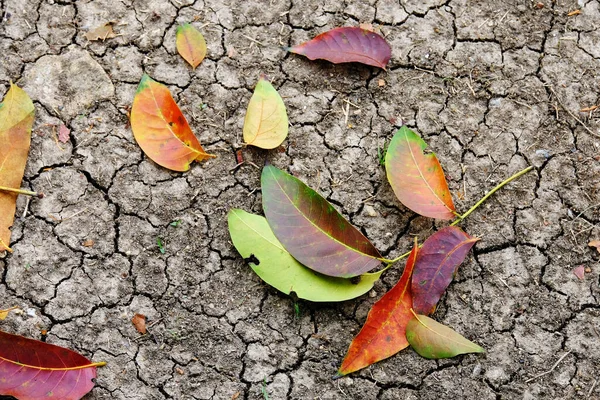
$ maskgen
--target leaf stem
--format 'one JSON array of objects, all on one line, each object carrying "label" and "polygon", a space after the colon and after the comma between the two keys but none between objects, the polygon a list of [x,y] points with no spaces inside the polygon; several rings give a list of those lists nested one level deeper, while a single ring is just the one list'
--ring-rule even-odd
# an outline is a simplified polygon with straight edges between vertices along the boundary
[{"label": "leaf stem", "polygon": [[8,192],[13,193],[41,198],[45,196],[41,193],[39,193],[31,191],[19,189],[10,188],[8,187],[0,186],[0,191]]},{"label": "leaf stem", "polygon": [[[462,215],[458,215],[457,219],[452,222],[449,226],[454,226],[461,222],[469,215],[474,211],[482,204],[491,196],[497,191],[507,184],[534,169],[532,165],[515,174],[503,181],[495,187],[482,198],[466,212]],[[379,260],[387,264],[392,264],[403,259],[409,255],[410,251],[405,253],[394,259],[390,259],[380,258]]]},{"label": "leaf stem", "polygon": [[491,196],[497,191],[507,184],[523,175],[529,171],[533,170],[534,166],[530,166],[515,174],[503,181],[495,187],[482,198],[465,213],[450,224],[451,226],[455,226],[459,223],[469,215],[482,204]]}]

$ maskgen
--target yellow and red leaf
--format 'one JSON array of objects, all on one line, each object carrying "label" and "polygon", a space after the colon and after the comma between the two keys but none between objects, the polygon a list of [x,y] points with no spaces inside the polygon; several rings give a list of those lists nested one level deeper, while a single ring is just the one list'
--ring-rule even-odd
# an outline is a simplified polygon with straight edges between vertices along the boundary
[{"label": "yellow and red leaf", "polygon": [[179,53],[192,67],[194,69],[202,62],[206,55],[207,51],[207,47],[206,42],[202,34],[191,25],[188,23],[178,26],[176,33],[176,46]]}]

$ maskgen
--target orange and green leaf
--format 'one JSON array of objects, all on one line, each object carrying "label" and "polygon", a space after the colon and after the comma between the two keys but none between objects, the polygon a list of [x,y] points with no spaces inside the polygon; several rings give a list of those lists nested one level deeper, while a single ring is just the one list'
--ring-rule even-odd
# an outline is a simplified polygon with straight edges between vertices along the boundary
[{"label": "orange and green leaf", "polygon": [[391,58],[391,47],[383,37],[375,32],[357,27],[339,27],[321,34],[309,41],[286,49],[290,52],[306,56],[309,60],[323,59],[336,64],[341,63],[356,62],[377,67],[384,69]]},{"label": "orange and green leaf", "polygon": [[[11,83],[10,88],[0,106],[0,187],[19,190],[24,173],[31,141],[31,133],[34,117],[34,106],[30,98],[22,89]],[[16,205],[17,193],[0,190],[0,253],[6,250],[11,251],[9,246],[11,233],[10,228],[13,224]]]},{"label": "orange and green leaf", "polygon": [[102,366],[106,363],[93,363],[81,355],[68,349],[39,341],[0,331],[0,395],[11,396],[24,400],[56,399],[65,400],[78,400],[93,388],[98,366]]},{"label": "orange and green leaf", "polygon": [[420,355],[429,359],[433,359],[450,358],[460,354],[473,353],[482,353],[486,351],[483,348],[476,344],[468,340],[450,328],[424,315],[420,315],[414,314],[414,318],[409,322],[406,328],[406,337],[412,348]]},{"label": "orange and green leaf", "polygon": [[202,34],[190,24],[188,23],[178,26],[176,33],[176,46],[179,53],[192,67],[194,69],[202,62],[206,55],[207,51],[207,47],[206,42]]},{"label": "orange and green leaf", "polygon": [[458,267],[463,261],[469,251],[479,239],[471,236],[455,226],[448,226],[430,236],[424,243],[417,258],[412,280],[413,307],[416,312],[422,314],[430,314],[434,312],[436,305],[456,273]]},{"label": "orange and green leaf", "polygon": [[407,260],[404,271],[398,283],[377,302],[372,307],[368,314],[367,319],[359,334],[355,337],[350,346],[337,375],[342,376],[366,367],[374,363],[392,356],[408,346],[405,332],[407,324],[413,317],[411,313],[412,299],[410,288],[411,277],[418,252],[418,246],[415,239],[415,244]]},{"label": "orange and green leaf", "polygon": [[273,149],[279,146],[284,141],[288,134],[288,119],[285,106],[281,97],[274,87],[268,81],[261,77],[250,100],[247,110],[244,123],[243,134],[244,140],[247,144],[266,149]]},{"label": "orange and green leaf", "polygon": [[380,265],[380,253],[362,233],[354,227],[325,199],[315,191],[296,178],[273,166],[268,165],[263,168],[261,180],[263,207],[266,218],[274,234],[288,252],[298,261],[313,270],[329,276],[348,278],[360,275]]},{"label": "orange and green leaf", "polygon": [[198,140],[194,135],[186,119],[172,97],[167,87],[151,79],[148,75],[144,74],[138,87],[133,103],[131,114],[131,126],[135,139],[148,157],[158,164],[166,168],[177,171],[187,171],[193,161],[202,161],[215,156],[206,153]]},{"label": "orange and green leaf", "polygon": [[394,136],[388,148],[385,159],[385,165],[388,179],[397,197],[406,207],[423,216],[440,219],[452,219],[456,213],[450,192],[442,168],[434,153],[424,154],[427,144],[414,132],[404,125]]}]

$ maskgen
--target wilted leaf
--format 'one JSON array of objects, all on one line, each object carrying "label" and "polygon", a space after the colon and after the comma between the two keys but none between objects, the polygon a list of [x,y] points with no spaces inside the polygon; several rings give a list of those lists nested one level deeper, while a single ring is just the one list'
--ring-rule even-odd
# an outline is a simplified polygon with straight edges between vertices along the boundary
[{"label": "wilted leaf", "polygon": [[409,322],[406,328],[406,337],[412,348],[420,355],[429,359],[437,359],[453,357],[460,354],[473,353],[482,353],[486,351],[483,348],[476,344],[468,340],[450,328],[433,320],[427,316],[415,314],[414,318]]},{"label": "wilted leaf", "polygon": [[58,139],[60,142],[65,143],[69,141],[70,135],[70,130],[63,124],[61,124],[59,128]]},{"label": "wilted leaf", "polygon": [[146,326],[146,319],[145,315],[137,313],[136,313],[132,319],[132,323],[136,329],[136,330],[142,334],[146,334],[147,331]]},{"label": "wilted leaf", "polygon": [[234,245],[240,254],[248,263],[255,273],[268,284],[286,294],[295,293],[298,298],[304,299],[316,302],[332,302],[343,301],[358,297],[368,292],[379,278],[383,271],[365,274],[353,279],[347,279],[328,276],[318,273],[302,265],[290,255],[276,238],[264,217],[248,213],[238,209],[231,209],[228,216],[229,231]]},{"label": "wilted leaf", "polygon": [[176,104],[167,88],[163,85],[151,79],[148,75],[144,74],[138,87],[133,103],[131,114],[131,126],[136,140],[146,155],[161,166],[177,171],[187,171],[192,161],[201,161],[215,156],[206,153],[192,132],[187,121]]},{"label": "wilted leaf", "polygon": [[444,174],[439,162],[434,153],[425,154],[424,151],[427,145],[418,135],[404,125],[394,136],[388,148],[385,159],[385,165],[388,179],[397,197],[406,207],[423,216],[441,219],[452,219],[456,213]]},{"label": "wilted leaf", "polygon": [[286,49],[290,52],[303,55],[312,60],[319,59],[323,59],[338,64],[338,63],[357,62],[385,69],[385,68],[391,57],[391,47],[382,36],[374,32],[362,29],[358,27],[342,27],[333,29],[317,36],[313,39],[305,43]]},{"label": "wilted leaf", "polygon": [[379,300],[373,306],[369,312],[365,323],[358,335],[354,338],[350,346],[337,375],[342,376],[366,367],[374,363],[389,357],[395,354],[408,346],[405,332],[407,323],[414,317],[411,313],[412,299],[410,288],[410,281],[418,251],[418,246],[416,242],[408,258],[404,271],[398,283]]},{"label": "wilted leaf", "polygon": [[417,258],[412,280],[413,309],[420,314],[430,314],[434,311],[438,301],[452,280],[458,267],[462,262],[471,248],[480,238],[473,238],[457,227],[448,226],[430,236],[424,243]]},{"label": "wilted leaf", "polygon": [[272,166],[264,166],[261,178],[261,182],[264,212],[272,231],[288,252],[301,263],[310,268],[325,275],[349,278],[359,275],[380,265],[380,254],[364,235],[339,214],[332,205],[315,191],[296,178]]},{"label": "wilted leaf", "polygon": [[288,119],[285,106],[281,97],[275,89],[268,81],[261,77],[255,88],[254,93],[250,100],[246,113],[244,124],[243,133],[244,140],[247,144],[266,149],[273,149],[279,146],[284,141],[288,134]]},{"label": "wilted leaf", "polygon": [[580,280],[584,280],[585,278],[585,268],[583,265],[579,265],[573,269],[573,274]]},{"label": "wilted leaf", "polygon": [[600,253],[600,240],[593,240],[588,243],[588,246],[593,247],[595,247],[598,252]]},{"label": "wilted leaf", "polygon": [[[30,146],[31,133],[34,117],[34,107],[30,97],[21,89],[12,83],[0,107],[0,186],[16,189],[20,188]],[[11,251],[9,247],[11,232],[9,228],[13,225],[17,194],[0,191],[0,252],[7,250]]]},{"label": "wilted leaf", "polygon": [[10,312],[11,311],[18,309],[18,307],[16,306],[14,306],[7,309],[1,310],[0,311],[0,320],[5,320]]},{"label": "wilted leaf", "polygon": [[36,399],[78,400],[93,388],[96,375],[96,367],[106,363],[92,363],[81,355],[65,348],[0,331],[0,395],[13,396],[22,400]]},{"label": "wilted leaf", "polygon": [[176,46],[179,53],[194,69],[202,62],[206,55],[207,51],[207,46],[204,38],[202,34],[190,24],[187,23],[182,25],[178,26],[176,33]]},{"label": "wilted leaf", "polygon": [[85,33],[85,37],[90,41],[94,41],[101,40],[103,41],[107,39],[117,37],[113,30],[113,22],[108,22],[104,24]]}]

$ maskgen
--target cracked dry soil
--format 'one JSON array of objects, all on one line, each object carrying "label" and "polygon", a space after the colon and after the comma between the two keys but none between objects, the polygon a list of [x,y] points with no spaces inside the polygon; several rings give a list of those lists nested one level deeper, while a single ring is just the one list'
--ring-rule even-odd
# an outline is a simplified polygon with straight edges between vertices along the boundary
[{"label": "cracked dry soil", "polygon": [[[11,79],[26,89],[37,109],[24,186],[47,194],[44,199],[29,202],[20,197],[13,233],[14,253],[0,257],[0,305],[22,307],[26,312],[9,316],[1,329],[31,337],[66,346],[109,365],[98,370],[97,386],[85,399],[264,399],[330,399],[527,399],[600,398],[600,317],[599,256],[586,243],[600,237],[600,113],[579,110],[600,104],[600,5],[599,1],[335,0],[170,0],[0,0],[0,93],[5,93]],[[498,193],[461,225],[469,233],[482,238],[460,270],[434,316],[486,348],[487,353],[436,361],[423,359],[409,350],[343,379],[330,380],[373,303],[399,279],[402,264],[387,272],[369,295],[340,304],[316,304],[300,301],[297,315],[293,301],[262,283],[231,246],[225,216],[232,206],[261,214],[259,168],[265,160],[290,171],[323,194],[390,259],[410,248],[413,234],[424,240],[439,224],[406,210],[395,198],[378,161],[378,151],[403,122],[420,133],[442,161],[458,210],[463,212],[501,180],[530,164],[537,168]],[[128,126],[127,112],[143,70],[168,85],[207,151],[219,156],[180,175],[158,167],[141,153]],[[300,43],[333,27],[373,22],[393,46],[388,72],[359,65],[334,65],[284,53],[280,46]],[[234,170],[246,106],[260,73],[267,73],[285,100],[291,124],[289,137],[281,151],[244,150],[246,164]],[[176,24],[193,21],[206,37],[209,55],[194,73],[175,51]],[[88,43],[83,33],[111,20],[119,37],[103,42]],[[141,339],[129,320],[135,313],[144,313],[152,324],[149,335]],[[62,122],[72,130],[70,143],[57,143],[55,133]],[[582,264],[588,269],[582,282],[573,275],[572,269]],[[550,374],[529,381],[567,354]],[[165,255],[156,246],[157,237],[165,242]]]}]

